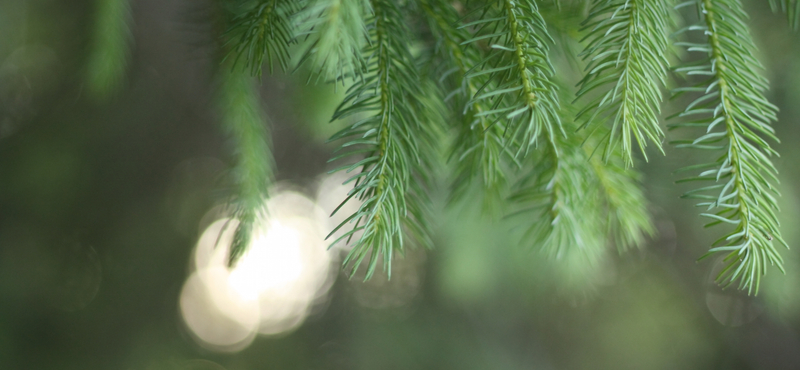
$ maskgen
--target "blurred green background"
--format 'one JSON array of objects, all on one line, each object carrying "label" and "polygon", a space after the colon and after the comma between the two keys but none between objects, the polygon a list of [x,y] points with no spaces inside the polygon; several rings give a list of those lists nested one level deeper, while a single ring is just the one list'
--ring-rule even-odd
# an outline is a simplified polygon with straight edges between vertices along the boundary
[{"label": "blurred green background", "polygon": [[[516,243],[509,222],[488,220],[467,204],[444,205],[445,194],[437,189],[436,250],[416,250],[397,262],[391,282],[380,276],[366,283],[336,272],[337,251],[331,251],[333,272],[297,326],[276,335],[254,335],[234,348],[209,345],[188,325],[180,298],[193,268],[194,247],[209,221],[209,211],[220,202],[219,179],[232,164],[231,149],[215,111],[215,16],[209,1],[171,0],[132,0],[133,40],[125,79],[111,96],[98,100],[86,86],[96,3],[82,0],[4,0],[0,2],[0,369],[109,369],[132,370],[189,369],[638,369],[800,369],[800,270],[798,220],[800,138],[800,35],[790,33],[783,16],[771,14],[765,0],[748,1],[753,28],[772,87],[769,98],[782,109],[775,127],[782,142],[774,146],[783,155],[775,161],[781,173],[783,233],[794,249],[785,252],[787,275],[771,270],[757,298],[711,285],[715,260],[696,261],[719,232],[705,229],[691,202],[678,199],[686,189],[674,184],[676,168],[695,162],[694,153],[666,146],[667,153],[641,165],[659,234],[644,249],[621,256],[612,253],[602,266],[553,265]],[[302,76],[276,75],[264,78],[260,90],[271,125],[278,180],[311,199],[321,189],[332,147],[324,141],[337,126],[327,124],[338,95],[329,86],[305,86]],[[325,211],[332,199],[317,199]],[[668,115],[678,109],[665,105]]]}]

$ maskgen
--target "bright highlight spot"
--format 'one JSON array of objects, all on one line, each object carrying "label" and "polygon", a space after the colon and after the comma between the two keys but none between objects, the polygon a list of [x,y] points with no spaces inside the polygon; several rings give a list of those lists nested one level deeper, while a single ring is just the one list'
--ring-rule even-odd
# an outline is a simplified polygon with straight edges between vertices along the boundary
[{"label": "bright highlight spot", "polygon": [[228,282],[233,289],[242,296],[251,299],[255,299],[266,291],[288,285],[300,278],[303,268],[301,240],[297,230],[287,226],[276,220],[271,222],[266,233],[259,235],[254,241],[228,278]]},{"label": "bright highlight spot", "polygon": [[[193,273],[186,282],[183,287],[180,298],[180,307],[183,319],[195,340],[205,348],[223,352],[233,352],[246,348],[255,337],[255,330],[259,321],[259,311],[256,301],[245,301],[218,283],[227,275],[227,271],[222,268],[215,268]],[[228,303],[223,306],[218,303],[222,302]]]},{"label": "bright highlight spot", "polygon": [[252,244],[231,271],[226,265],[228,250],[239,221],[232,219],[218,220],[209,225],[199,239],[195,250],[194,271],[185,284],[181,296],[181,310],[185,323],[195,339],[204,347],[219,351],[237,351],[247,347],[257,334],[278,334],[298,327],[317,304],[324,300],[335,276],[336,269],[330,269],[335,255],[328,250],[324,239],[327,226],[322,222],[324,214],[314,202],[297,192],[283,191],[272,196],[267,205],[267,218],[253,230]]}]

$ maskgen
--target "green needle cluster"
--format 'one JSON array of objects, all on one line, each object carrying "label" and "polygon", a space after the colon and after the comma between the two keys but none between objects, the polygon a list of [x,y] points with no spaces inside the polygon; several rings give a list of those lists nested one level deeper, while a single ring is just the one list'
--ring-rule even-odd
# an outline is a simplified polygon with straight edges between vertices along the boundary
[{"label": "green needle cluster", "polygon": [[679,94],[690,94],[695,98],[678,116],[681,121],[671,127],[701,128],[700,136],[695,139],[676,142],[677,146],[710,151],[713,161],[684,169],[697,175],[681,180],[685,182],[699,182],[707,184],[687,193],[684,197],[699,200],[698,206],[704,209],[703,215],[711,221],[707,226],[726,225],[730,231],[716,241],[706,256],[724,252],[725,267],[717,277],[717,282],[727,285],[738,282],[738,288],[757,293],[762,275],[766,272],[768,265],[775,265],[782,270],[783,261],[775,247],[776,243],[786,245],[779,231],[777,193],[771,182],[777,182],[777,171],[769,158],[777,154],[763,137],[777,141],[770,123],[776,120],[777,108],[765,99],[764,92],[768,90],[768,81],[758,73],[764,68],[754,56],[756,49],[745,21],[747,17],[739,0],[695,0],[680,5],[696,7],[701,22],[686,28],[682,31],[701,33],[705,40],[698,43],[687,42],[681,43],[687,50],[702,54],[703,58],[698,61],[678,66],[675,71],[700,78],[700,82],[675,90]]},{"label": "green needle cluster", "polygon": [[[778,109],[767,100],[768,81],[763,77],[742,0],[555,0],[219,0],[217,8],[224,21],[219,42],[223,62],[219,98],[222,124],[234,145],[233,184],[230,201],[238,225],[231,250],[231,264],[245,251],[257,221],[262,218],[273,171],[266,120],[252,77],[277,68],[287,72],[308,71],[308,83],[336,83],[347,90],[331,121],[343,126],[330,138],[341,146],[329,160],[348,175],[349,193],[334,213],[357,209],[332,231],[331,245],[344,244],[350,249],[343,266],[353,272],[365,265],[367,279],[381,266],[390,275],[392,260],[411,246],[433,246],[430,198],[441,152],[448,159],[450,201],[481,203],[485,213],[513,216],[525,231],[521,243],[558,261],[582,259],[593,264],[615,249],[621,253],[643,245],[654,232],[640,173],[634,168],[639,157],[647,161],[647,145],[662,149],[662,91],[674,76],[684,79],[672,94],[675,104],[684,104],[668,126],[694,136],[687,140],[673,140],[677,147],[701,150],[707,163],[690,165],[678,172],[692,174],[679,182],[702,183],[683,197],[698,200],[704,217],[727,230],[706,255],[724,254],[725,267],[716,280],[757,294],[761,278],[772,264],[783,270],[777,245],[786,245],[778,226],[777,172],[771,160],[777,154],[767,140],[778,141],[773,127]],[[127,0],[98,0],[97,35],[90,58],[89,88],[107,94],[122,80],[132,24]],[[800,0],[759,0],[758,5],[786,14],[793,29],[800,27]],[[675,26],[696,17],[698,22],[676,31]],[[686,49],[678,64],[672,51]]]}]

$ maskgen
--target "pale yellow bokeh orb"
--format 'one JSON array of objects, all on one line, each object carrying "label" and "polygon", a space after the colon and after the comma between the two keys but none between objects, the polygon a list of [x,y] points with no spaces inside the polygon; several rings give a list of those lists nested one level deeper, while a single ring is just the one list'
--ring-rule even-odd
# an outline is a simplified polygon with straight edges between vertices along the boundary
[{"label": "pale yellow bokeh orb", "polygon": [[181,312],[187,327],[197,341],[206,348],[222,351],[238,350],[246,347],[257,333],[271,335],[287,332],[301,325],[316,304],[324,300],[335,276],[336,269],[330,267],[337,260],[324,241],[327,225],[324,221],[324,212],[312,200],[295,191],[285,190],[273,195],[265,205],[264,218],[252,229],[251,244],[232,269],[227,267],[227,254],[239,221],[231,218],[224,218],[212,222],[200,237],[194,252],[192,267],[193,273],[186,282],[181,297]]}]

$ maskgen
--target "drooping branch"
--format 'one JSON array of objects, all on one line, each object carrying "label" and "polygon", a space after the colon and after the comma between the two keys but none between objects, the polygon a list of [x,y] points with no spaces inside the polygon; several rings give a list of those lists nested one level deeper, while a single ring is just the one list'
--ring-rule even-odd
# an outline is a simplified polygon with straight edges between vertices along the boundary
[{"label": "drooping branch", "polygon": [[228,263],[232,266],[244,253],[249,246],[253,230],[264,215],[269,188],[273,181],[273,164],[265,115],[261,106],[259,95],[252,77],[243,73],[223,68],[220,79],[221,86],[219,99],[222,125],[232,140],[234,150],[233,193],[230,202],[233,209],[233,217],[239,221],[229,253]]},{"label": "drooping branch", "polygon": [[514,155],[504,143],[505,120],[493,121],[483,113],[491,109],[491,103],[485,100],[469,101],[488,80],[488,75],[475,76],[467,78],[471,66],[479,64],[484,57],[478,48],[461,44],[472,37],[466,29],[458,26],[459,15],[447,0],[418,0],[419,5],[427,19],[429,26],[438,40],[435,49],[435,57],[439,67],[434,70],[436,75],[430,76],[440,82],[453,116],[454,126],[457,136],[449,155],[449,161],[456,161],[456,172],[453,182],[451,199],[461,199],[473,183],[478,182],[480,191],[483,197],[483,209],[492,214],[497,214],[507,180],[503,168],[503,158],[510,158]]},{"label": "drooping branch", "polygon": [[364,51],[364,55],[369,55],[366,74],[354,83],[334,115],[334,120],[356,115],[359,120],[333,136],[331,140],[348,139],[341,149],[347,152],[332,159],[355,157],[354,161],[335,170],[357,171],[346,183],[354,182],[354,187],[342,204],[352,201],[360,201],[359,209],[333,230],[331,234],[350,224],[352,229],[331,243],[352,242],[352,247],[343,264],[352,264],[352,274],[369,255],[366,278],[371,277],[381,256],[387,273],[391,276],[391,259],[396,252],[402,253],[408,242],[407,234],[416,242],[428,243],[429,226],[427,222],[425,193],[420,183],[425,174],[424,161],[420,156],[422,138],[426,135],[414,110],[417,98],[421,92],[416,70],[408,47],[409,33],[400,10],[393,0],[373,0],[370,5],[374,13],[367,21],[370,40]]},{"label": "drooping branch", "polygon": [[224,35],[228,54],[226,58],[233,59],[231,64],[235,67],[240,65],[254,75],[261,76],[263,63],[266,62],[272,74],[276,63],[285,71],[289,68],[291,56],[289,48],[296,41],[292,18],[299,10],[304,1],[286,0],[261,0],[253,2],[237,2],[228,8],[230,20]]},{"label": "drooping branch", "polygon": [[554,71],[548,56],[549,46],[552,42],[535,1],[516,2],[509,0],[487,2],[478,13],[484,17],[461,26],[475,28],[474,37],[464,42],[475,47],[488,48],[487,56],[479,63],[473,66],[466,77],[471,78],[486,75],[488,80],[481,85],[468,104],[479,102],[489,105],[491,109],[475,114],[488,117],[494,122],[505,121],[506,145],[516,148],[516,155],[521,156],[537,145],[538,140],[542,138],[551,143],[555,142],[557,135],[566,135],[561,128],[557,88],[552,81]]},{"label": "drooping branch", "polygon": [[659,85],[664,86],[668,63],[666,58],[669,16],[667,0],[596,0],[583,27],[587,32],[584,40],[590,40],[582,54],[584,59],[589,61],[585,77],[579,82],[578,99],[594,94],[598,95],[578,113],[578,118],[584,118],[586,126],[610,122],[610,127],[605,145],[605,159],[620,145],[625,160],[625,166],[633,165],[633,140],[647,159],[645,148],[649,140],[660,150],[663,133],[659,124],[660,103],[662,99]]},{"label": "drooping branch", "polygon": [[775,241],[787,245],[780,234],[777,216],[777,192],[770,181],[777,181],[777,172],[769,157],[777,154],[759,134],[777,140],[770,122],[776,119],[777,108],[766,100],[763,94],[768,88],[768,81],[756,72],[764,67],[753,57],[755,48],[745,21],[747,17],[739,0],[695,0],[703,23],[686,29],[700,31],[707,35],[706,43],[698,44],[684,43],[690,50],[702,52],[707,56],[699,63],[688,64],[676,69],[689,75],[707,76],[706,80],[694,86],[678,89],[677,93],[700,93],[698,97],[681,113],[679,117],[698,117],[672,127],[703,127],[706,131],[697,139],[678,143],[680,147],[720,151],[715,162],[690,167],[686,170],[703,170],[700,174],[683,181],[707,181],[713,184],[688,192],[684,197],[702,200],[698,205],[707,209],[702,215],[712,220],[709,225],[724,224],[734,229],[716,241],[706,256],[721,252],[727,253],[725,258],[726,266],[717,277],[718,282],[728,285],[738,281],[740,289],[747,289],[749,293],[758,292],[761,276],[766,273],[768,264],[775,265],[782,270],[783,261],[774,245]]}]

